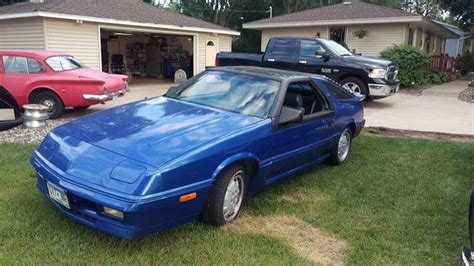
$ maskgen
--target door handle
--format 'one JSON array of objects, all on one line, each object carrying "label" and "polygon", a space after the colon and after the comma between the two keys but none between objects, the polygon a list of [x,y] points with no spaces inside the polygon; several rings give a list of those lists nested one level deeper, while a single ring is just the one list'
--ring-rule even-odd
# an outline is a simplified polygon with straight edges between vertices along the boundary
[{"label": "door handle", "polygon": [[328,124],[329,127],[332,127],[334,125],[335,121],[335,119],[329,119]]},{"label": "door handle", "polygon": [[274,59],[269,58],[270,59],[266,59],[268,60],[266,61],[273,62],[276,60]]},{"label": "door handle", "polygon": [[299,63],[303,64],[307,64],[307,61],[305,60],[299,60]]}]

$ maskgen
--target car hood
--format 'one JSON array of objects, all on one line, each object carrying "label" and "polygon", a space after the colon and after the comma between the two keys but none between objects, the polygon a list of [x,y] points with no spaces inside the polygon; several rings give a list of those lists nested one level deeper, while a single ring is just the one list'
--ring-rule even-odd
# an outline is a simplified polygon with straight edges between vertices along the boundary
[{"label": "car hood", "polygon": [[188,152],[219,138],[242,129],[261,120],[260,118],[242,115],[201,106],[164,97],[159,97],[153,99],[135,102],[92,114],[56,128],[53,133],[62,139],[71,136],[94,146],[148,165],[158,168],[170,161]]},{"label": "car hood", "polygon": [[347,56],[342,58],[343,61],[347,63],[357,64],[363,67],[368,68],[374,68],[379,67],[384,69],[393,64],[391,61],[378,58],[367,57],[361,56]]}]

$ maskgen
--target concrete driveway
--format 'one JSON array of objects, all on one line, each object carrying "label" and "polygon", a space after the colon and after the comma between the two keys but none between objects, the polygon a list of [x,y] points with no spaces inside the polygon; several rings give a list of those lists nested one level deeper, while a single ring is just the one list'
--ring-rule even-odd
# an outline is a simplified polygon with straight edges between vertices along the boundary
[{"label": "concrete driveway", "polygon": [[444,84],[435,86],[423,91],[421,95],[412,95],[401,92],[387,98],[375,101],[365,102],[366,127],[384,127],[388,128],[442,133],[474,135],[474,105],[457,99],[458,93],[467,88],[467,81],[458,80]]}]

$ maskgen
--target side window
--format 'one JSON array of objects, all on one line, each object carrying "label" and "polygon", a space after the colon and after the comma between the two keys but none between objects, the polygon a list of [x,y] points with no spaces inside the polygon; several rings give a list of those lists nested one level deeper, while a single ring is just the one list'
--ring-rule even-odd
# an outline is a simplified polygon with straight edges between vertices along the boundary
[{"label": "side window", "polygon": [[330,107],[328,101],[324,95],[310,82],[306,81],[307,82],[301,82],[293,83],[289,84],[286,95],[285,96],[284,105],[291,108],[300,109],[304,111],[304,117],[310,116],[323,111],[330,110]]},{"label": "side window", "polygon": [[323,82],[325,86],[336,98],[341,99],[349,99],[354,98],[354,95],[352,93],[341,87],[326,81],[323,81]]},{"label": "side window", "polygon": [[28,72],[27,59],[24,57],[6,56],[2,57],[4,68],[5,73],[12,73],[27,74]]},{"label": "side window", "polygon": [[287,39],[289,40],[283,39],[279,40],[279,39],[273,41],[270,51],[270,54],[276,56],[292,56],[296,54],[297,52],[297,41],[295,40]]},{"label": "side window", "polygon": [[325,54],[326,54],[326,50],[324,48],[319,42],[310,40],[301,40],[300,55],[300,56],[305,57],[310,57],[321,56]]},{"label": "side window", "polygon": [[28,72],[31,74],[36,74],[45,72],[43,67],[37,60],[30,58],[27,59],[28,65]]}]

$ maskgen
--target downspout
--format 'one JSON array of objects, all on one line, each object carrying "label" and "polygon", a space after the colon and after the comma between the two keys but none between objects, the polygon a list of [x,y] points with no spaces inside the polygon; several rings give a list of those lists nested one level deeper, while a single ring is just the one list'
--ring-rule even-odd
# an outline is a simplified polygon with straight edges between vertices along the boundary
[{"label": "downspout", "polygon": [[461,42],[462,41],[471,37],[470,35],[467,35],[463,37],[458,39],[457,47],[456,52],[456,57],[459,53],[459,46]]}]

